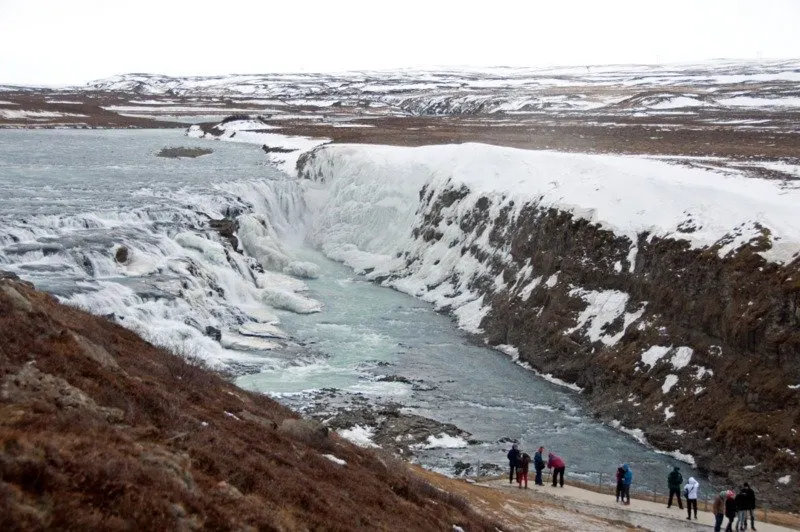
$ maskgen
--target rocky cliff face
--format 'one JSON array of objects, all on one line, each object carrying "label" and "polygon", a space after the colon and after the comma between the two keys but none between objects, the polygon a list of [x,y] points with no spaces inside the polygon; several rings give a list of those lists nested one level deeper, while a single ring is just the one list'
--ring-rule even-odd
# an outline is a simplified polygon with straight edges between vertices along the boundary
[{"label": "rocky cliff face", "polygon": [[[444,237],[441,228],[457,224],[465,238],[446,243],[459,249],[463,259],[480,262],[485,272],[470,279],[468,288],[484,296],[483,304],[490,309],[480,324],[489,345],[515,346],[519,358],[539,370],[580,386],[591,408],[606,421],[641,430],[657,448],[691,454],[718,482],[756,481],[762,497],[790,508],[800,504],[796,483],[776,483],[777,478],[796,478],[800,465],[794,450],[799,448],[800,403],[797,388],[800,378],[800,259],[786,265],[769,263],[756,253],[769,244],[760,238],[721,258],[718,253],[725,241],[706,249],[690,249],[688,243],[639,233],[637,243],[559,210],[537,206],[535,202],[521,206],[488,196],[480,198],[470,210],[457,208],[467,189],[452,187],[444,192],[421,191],[420,225],[414,229],[414,236],[424,250]],[[424,258],[422,253],[408,258],[408,268]],[[473,242],[487,238],[491,252]],[[457,285],[461,280],[450,278],[442,281]]]}]

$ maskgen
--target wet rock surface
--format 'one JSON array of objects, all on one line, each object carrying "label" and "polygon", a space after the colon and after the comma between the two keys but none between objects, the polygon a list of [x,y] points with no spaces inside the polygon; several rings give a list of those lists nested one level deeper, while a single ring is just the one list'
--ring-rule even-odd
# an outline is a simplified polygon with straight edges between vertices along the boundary
[{"label": "wet rock surface", "polygon": [[213,150],[205,148],[189,147],[164,147],[155,156],[169,158],[194,158],[213,153]]},{"label": "wet rock surface", "polygon": [[[372,441],[382,448],[406,457],[413,456],[415,451],[430,443],[429,438],[445,435],[469,440],[470,434],[452,424],[440,422],[408,412],[398,403],[377,403],[360,394],[348,394],[335,390],[323,390],[315,395],[303,414],[320,422],[333,431],[348,430],[356,426],[367,428],[372,431]],[[453,474],[458,474],[458,467],[454,466]],[[479,443],[470,439],[470,444]]]}]

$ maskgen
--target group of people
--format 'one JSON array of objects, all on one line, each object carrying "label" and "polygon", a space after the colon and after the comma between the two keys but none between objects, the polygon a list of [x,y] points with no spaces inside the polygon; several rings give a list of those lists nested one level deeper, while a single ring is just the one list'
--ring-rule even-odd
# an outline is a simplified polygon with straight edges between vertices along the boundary
[{"label": "group of people", "polygon": [[632,470],[628,464],[624,464],[617,468],[616,479],[616,502],[621,502],[626,505],[630,505],[630,489],[633,479],[633,474]]},{"label": "group of people", "polygon": [[[687,520],[692,520],[692,513],[697,521],[697,502],[699,494],[699,483],[694,477],[690,477],[683,487],[683,494],[686,500],[687,506]],[[667,477],[667,481],[669,493],[667,508],[671,508],[673,503],[673,498],[676,497],[679,508],[683,509],[681,494],[681,485],[684,481],[679,467],[675,466],[673,470]]]},{"label": "group of people", "polygon": [[546,463],[543,458],[544,451],[544,447],[539,447],[532,460],[529,454],[520,449],[517,443],[514,443],[509,451],[507,455],[509,462],[510,469],[509,476],[509,483],[513,483],[515,478],[521,490],[523,488],[528,489],[528,474],[531,461],[533,461],[535,472],[535,485],[543,486],[542,473],[545,468],[552,469],[552,486],[556,487],[559,483],[560,478],[560,486],[563,487],[564,483],[565,462],[562,458],[552,453],[548,453],[548,459]]},{"label": "group of people", "polygon": [[[733,519],[737,518],[735,530],[740,531],[748,530],[747,518],[749,514],[751,530],[755,531],[755,511],[756,503],[755,494],[748,483],[744,483],[738,494],[730,490],[720,492],[714,499],[712,511],[715,517],[715,532],[720,532],[724,518],[728,518],[726,532],[733,532]],[[697,503],[699,484],[692,476],[684,487],[683,492],[687,500],[688,519],[692,518],[692,510],[694,510],[694,518],[697,519]],[[672,506],[673,496],[677,496],[677,504],[682,510],[681,492],[680,488],[682,481],[682,476],[677,466],[669,475],[667,479],[669,490],[668,508]]]},{"label": "group of people", "polygon": [[756,503],[754,491],[750,487],[748,483],[744,483],[739,492],[735,494],[732,490],[722,491],[715,497],[712,509],[715,516],[715,532],[720,532],[724,518],[727,517],[728,521],[726,528],[726,532],[734,532],[733,519],[738,518],[734,530],[741,531],[747,530],[747,519],[749,514],[751,530],[755,531],[754,516]]},{"label": "group of people", "polygon": [[[735,531],[748,530],[747,518],[749,514],[751,531],[755,531],[755,511],[756,503],[755,494],[748,483],[744,483],[738,494],[730,490],[720,492],[714,500],[712,511],[715,517],[715,532],[720,532],[725,516],[728,520],[725,532],[733,532],[733,522],[736,517]],[[545,468],[552,469],[552,487],[564,485],[565,461],[553,453],[548,453],[547,463],[543,460],[544,447],[539,447],[532,459],[529,454],[520,449],[515,442],[507,455],[510,467],[509,483],[517,482],[520,488],[527,488],[529,467],[532,460],[536,472],[535,485],[543,486],[542,472]],[[697,503],[700,487],[699,483],[694,477],[690,477],[681,490],[683,478],[679,467],[675,466],[667,477],[669,492],[667,508],[671,508],[675,497],[679,508],[683,509],[682,495],[686,498],[687,520],[698,519]],[[619,466],[616,473],[616,502],[630,505],[630,491],[633,480],[633,470],[627,463]]]}]

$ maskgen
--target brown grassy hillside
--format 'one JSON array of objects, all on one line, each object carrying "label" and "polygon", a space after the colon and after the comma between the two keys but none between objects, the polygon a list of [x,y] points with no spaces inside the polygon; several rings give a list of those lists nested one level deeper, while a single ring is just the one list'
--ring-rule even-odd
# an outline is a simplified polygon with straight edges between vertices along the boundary
[{"label": "brown grassy hillside", "polygon": [[[0,279],[0,530],[198,530],[452,530],[455,524],[467,530],[494,530],[493,524],[471,510],[463,499],[435,488],[393,458],[358,448],[303,420],[268,398],[243,391],[212,372],[148,344],[133,333],[106,320],[59,304],[52,298],[17,280]],[[340,466],[324,454],[346,461]]]}]

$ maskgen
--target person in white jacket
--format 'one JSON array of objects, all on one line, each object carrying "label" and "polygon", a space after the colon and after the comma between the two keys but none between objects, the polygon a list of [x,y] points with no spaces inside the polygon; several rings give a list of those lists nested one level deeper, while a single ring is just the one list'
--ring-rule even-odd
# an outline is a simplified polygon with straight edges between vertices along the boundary
[{"label": "person in white jacket", "polygon": [[692,515],[692,508],[694,508],[694,517],[697,521],[697,502],[699,491],[699,484],[694,477],[691,476],[684,487],[684,494],[687,500],[687,508],[688,514],[687,519],[691,521]]}]

